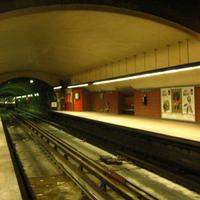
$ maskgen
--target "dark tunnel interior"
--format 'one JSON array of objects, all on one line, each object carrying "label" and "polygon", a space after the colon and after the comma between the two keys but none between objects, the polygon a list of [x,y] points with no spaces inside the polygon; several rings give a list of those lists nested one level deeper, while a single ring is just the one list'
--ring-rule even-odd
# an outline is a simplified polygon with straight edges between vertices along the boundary
[{"label": "dark tunnel interior", "polygon": [[56,96],[54,91],[52,87],[43,81],[37,79],[31,78],[15,78],[17,79],[12,79],[5,82],[0,85],[0,106],[2,111],[4,111],[8,109],[17,109],[33,111],[40,111],[44,112],[49,110],[51,108],[51,104],[52,102],[56,102]]}]

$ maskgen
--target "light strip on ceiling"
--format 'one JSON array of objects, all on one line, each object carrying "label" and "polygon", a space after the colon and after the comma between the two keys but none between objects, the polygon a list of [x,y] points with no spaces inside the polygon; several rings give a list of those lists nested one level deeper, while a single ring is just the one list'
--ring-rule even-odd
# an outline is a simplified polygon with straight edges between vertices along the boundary
[{"label": "light strip on ceiling", "polygon": [[96,85],[110,83],[124,81],[137,79],[141,78],[145,78],[150,77],[161,75],[174,73],[186,71],[192,71],[190,70],[200,69],[200,68],[199,64],[198,66],[187,67],[174,69],[168,69],[164,71],[164,70],[162,71],[146,73],[135,75],[127,76],[119,78],[112,79],[108,80],[96,81],[91,84]]},{"label": "light strip on ceiling", "polygon": [[90,84],[87,83],[83,83],[85,84],[72,85],[67,87],[69,89],[73,88],[86,87]]},{"label": "light strip on ceiling", "polygon": [[55,90],[60,89],[63,87],[61,86],[55,86],[53,89]]}]

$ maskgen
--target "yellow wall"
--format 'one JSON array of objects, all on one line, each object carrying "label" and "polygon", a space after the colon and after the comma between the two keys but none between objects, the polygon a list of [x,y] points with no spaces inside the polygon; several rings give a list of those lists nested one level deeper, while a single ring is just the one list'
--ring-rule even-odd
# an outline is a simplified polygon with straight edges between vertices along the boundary
[{"label": "yellow wall", "polygon": [[178,41],[177,43],[166,46],[162,48],[156,49],[152,49],[151,51],[139,53],[128,58],[125,58],[112,63],[108,63],[107,65],[101,66],[97,66],[91,69],[71,76],[72,85],[73,84],[92,81],[115,77],[139,72],[151,70],[168,67],[173,66],[200,61],[200,40],[196,39],[190,40],[185,39],[184,41]]}]

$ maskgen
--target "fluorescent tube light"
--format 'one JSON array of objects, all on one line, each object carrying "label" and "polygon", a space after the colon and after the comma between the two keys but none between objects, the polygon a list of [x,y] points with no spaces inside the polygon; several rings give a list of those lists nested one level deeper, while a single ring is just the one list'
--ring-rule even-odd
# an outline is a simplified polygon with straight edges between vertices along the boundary
[{"label": "fluorescent tube light", "polygon": [[83,84],[73,85],[66,87],[68,88],[71,89],[69,88],[74,88],[85,87],[89,85],[90,84],[87,83]]},{"label": "fluorescent tube light", "polygon": [[151,77],[161,75],[175,73],[179,72],[195,70],[196,69],[200,69],[200,66],[194,66],[190,67],[181,68],[173,69],[167,69],[165,72],[164,70],[162,71],[154,72],[139,74],[118,78],[108,80],[96,81],[91,84],[95,85],[104,84],[108,83],[124,81],[128,80],[132,80],[142,78]]},{"label": "fluorescent tube light", "polygon": [[60,89],[63,87],[61,86],[55,86],[53,89],[55,90]]}]

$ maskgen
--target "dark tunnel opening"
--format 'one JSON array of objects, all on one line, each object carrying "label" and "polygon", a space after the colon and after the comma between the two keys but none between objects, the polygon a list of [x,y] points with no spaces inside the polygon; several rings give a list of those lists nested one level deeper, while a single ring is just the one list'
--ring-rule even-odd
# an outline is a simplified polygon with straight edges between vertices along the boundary
[{"label": "dark tunnel opening", "polygon": [[0,105],[1,111],[6,111],[11,109],[15,109],[26,110],[34,112],[45,112],[50,110],[56,108],[56,104],[57,100],[56,95],[53,89],[50,85],[43,81],[38,79],[27,77],[23,77],[21,78],[17,78],[9,80],[5,82],[0,85]]}]

